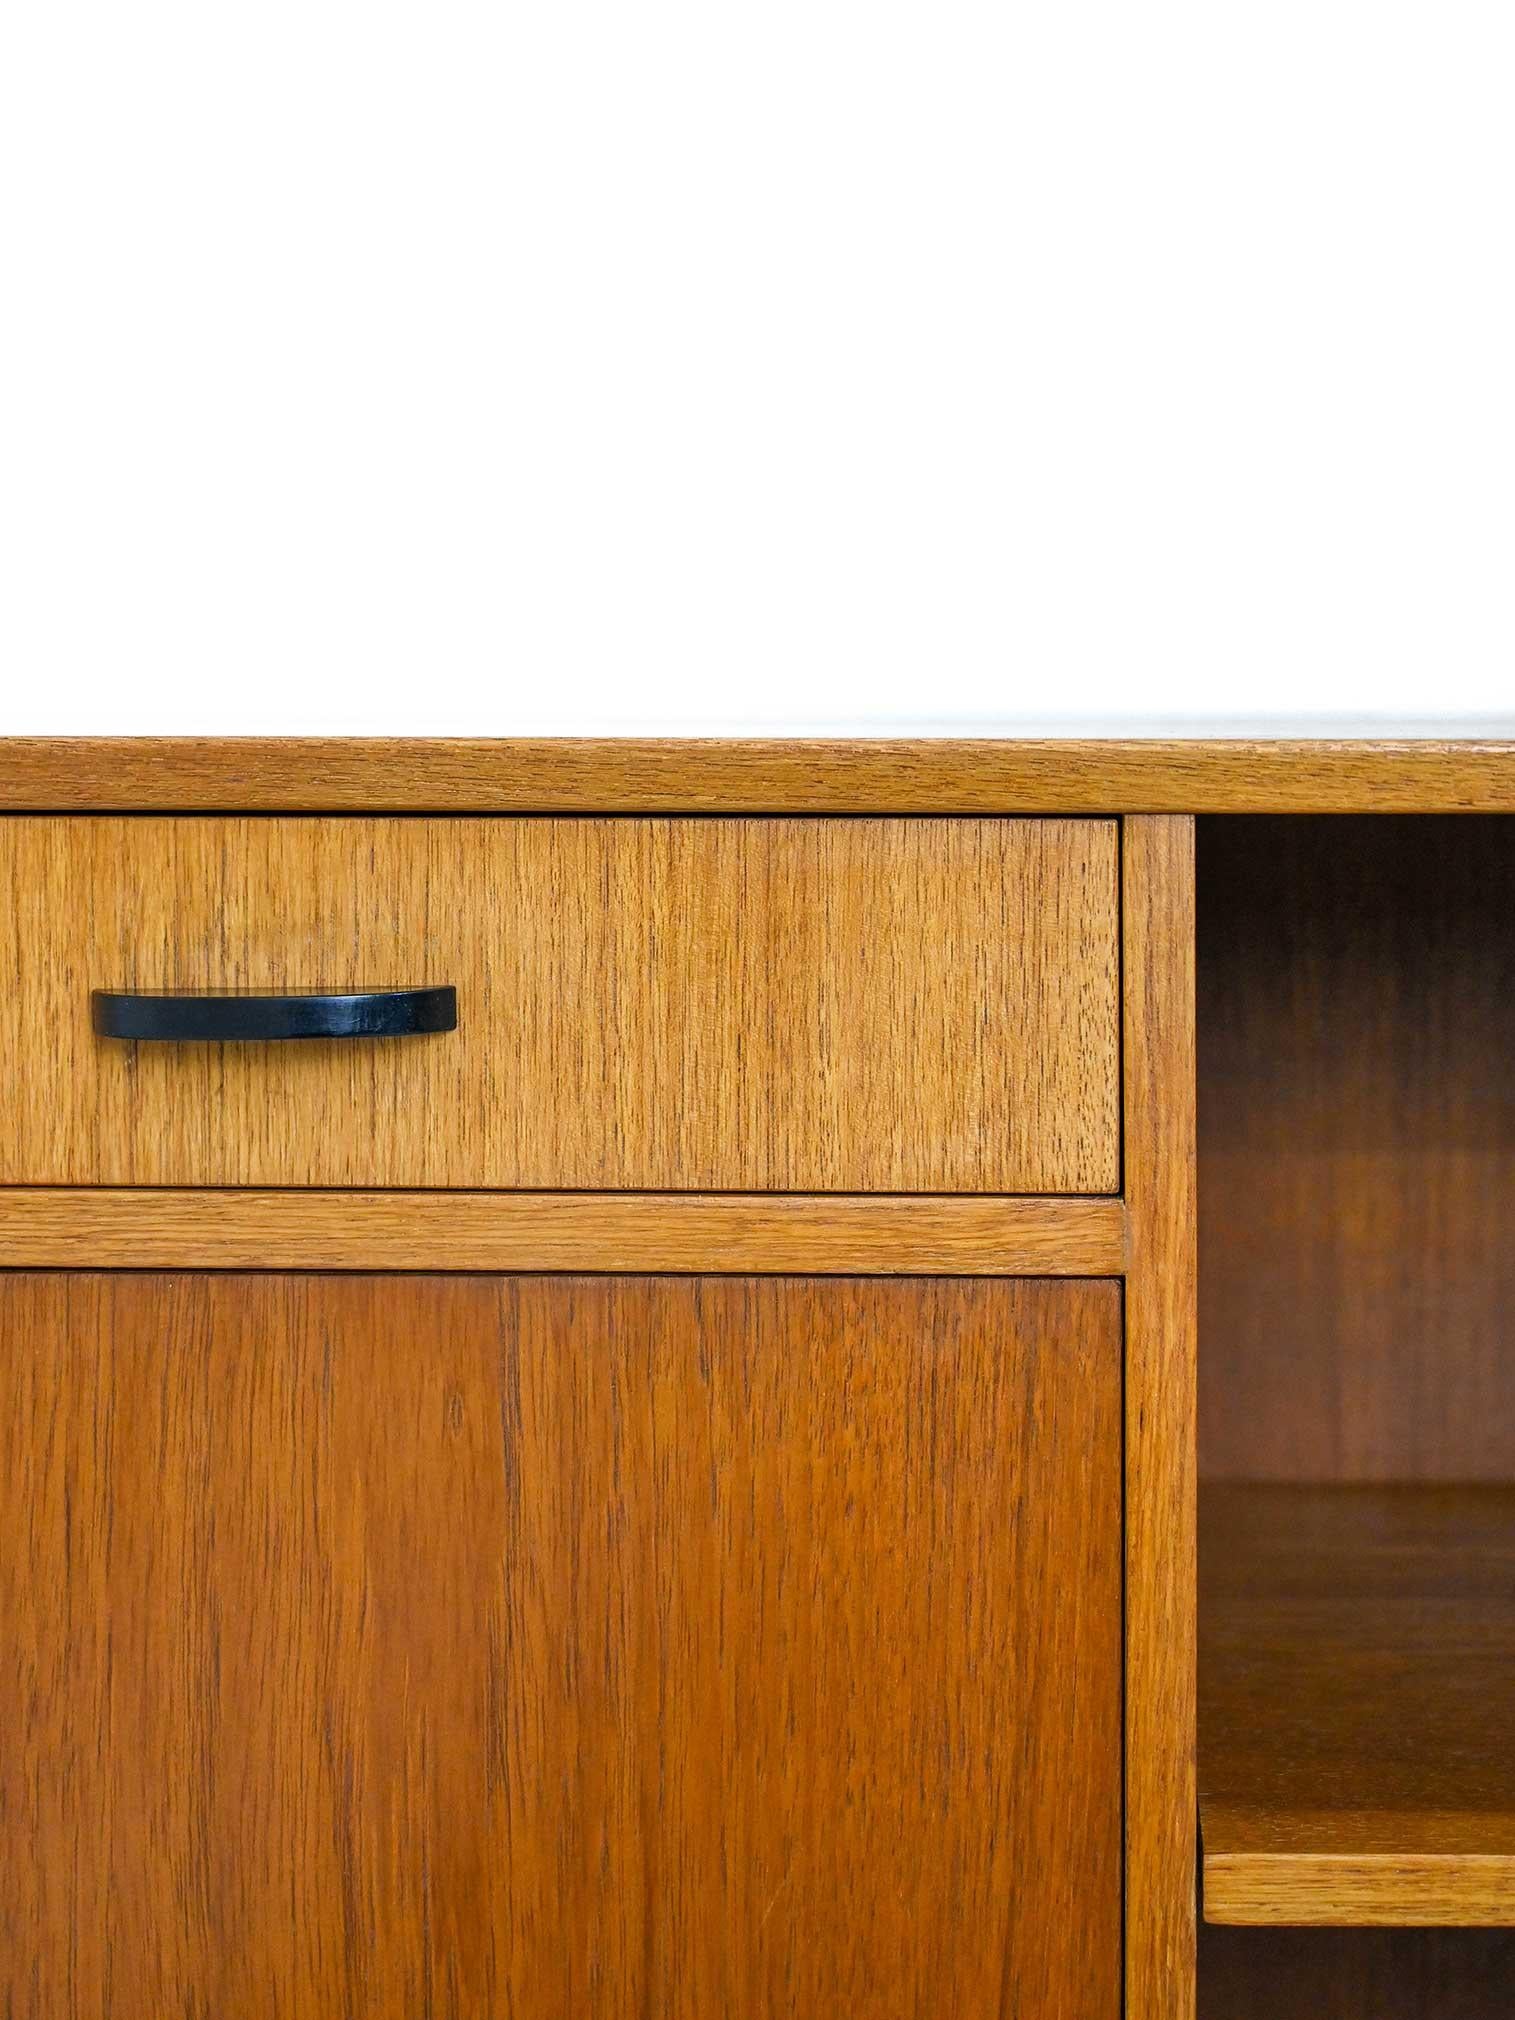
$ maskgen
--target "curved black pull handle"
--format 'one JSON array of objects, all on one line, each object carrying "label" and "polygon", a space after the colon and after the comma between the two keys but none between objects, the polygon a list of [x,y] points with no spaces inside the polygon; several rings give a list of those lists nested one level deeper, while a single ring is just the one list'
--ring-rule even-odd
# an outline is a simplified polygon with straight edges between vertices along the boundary
[{"label": "curved black pull handle", "polygon": [[93,992],[93,1028],[100,1036],[132,1040],[211,1041],[257,1041],[314,1038],[380,1037],[452,1031],[457,1025],[456,990],[451,986],[341,993],[287,993],[225,992],[177,993]]}]

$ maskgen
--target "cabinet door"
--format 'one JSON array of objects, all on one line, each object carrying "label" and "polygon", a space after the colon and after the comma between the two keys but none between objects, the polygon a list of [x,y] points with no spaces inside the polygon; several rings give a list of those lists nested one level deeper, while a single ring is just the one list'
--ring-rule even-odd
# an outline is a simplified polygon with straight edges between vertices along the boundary
[{"label": "cabinet door", "polygon": [[1119,1291],[1113,1283],[857,1279],[23,1274],[0,1278],[0,1829],[0,2007],[10,2020],[289,2020],[520,2016],[520,2020],[915,2020],[1115,2020],[1118,2007],[1120,1756]]}]

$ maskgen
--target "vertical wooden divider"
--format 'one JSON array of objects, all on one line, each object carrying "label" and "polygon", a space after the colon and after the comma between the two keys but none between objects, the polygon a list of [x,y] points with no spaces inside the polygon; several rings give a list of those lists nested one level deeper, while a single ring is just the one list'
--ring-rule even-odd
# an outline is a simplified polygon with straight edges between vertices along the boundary
[{"label": "vertical wooden divider", "polygon": [[1123,823],[1122,876],[1123,956],[1124,1172],[1127,1213],[1125,1464],[1126,1494],[1126,2020],[1193,2020],[1195,2007],[1196,1877],[1196,1222],[1194,821],[1188,817],[1134,816]]}]

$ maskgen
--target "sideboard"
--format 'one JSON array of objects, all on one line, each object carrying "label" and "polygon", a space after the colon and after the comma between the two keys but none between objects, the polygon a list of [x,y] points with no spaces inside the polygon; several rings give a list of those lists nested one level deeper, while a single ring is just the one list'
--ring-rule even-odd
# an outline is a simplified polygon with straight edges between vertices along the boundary
[{"label": "sideboard", "polygon": [[0,740],[0,1822],[0,2005],[10,2020],[486,2020],[1368,2020],[1510,2012],[1515,1965],[1515,744],[906,740]]}]

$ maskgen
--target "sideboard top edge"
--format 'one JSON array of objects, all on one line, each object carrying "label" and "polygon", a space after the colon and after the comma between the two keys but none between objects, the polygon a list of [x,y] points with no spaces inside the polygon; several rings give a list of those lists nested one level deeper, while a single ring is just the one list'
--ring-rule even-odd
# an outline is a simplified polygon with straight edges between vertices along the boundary
[{"label": "sideboard top edge", "polygon": [[0,737],[0,812],[611,813],[1056,814],[1338,812],[1515,812],[1515,741],[1414,739],[598,738],[459,739],[170,737]]}]

